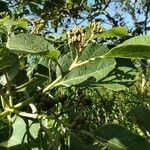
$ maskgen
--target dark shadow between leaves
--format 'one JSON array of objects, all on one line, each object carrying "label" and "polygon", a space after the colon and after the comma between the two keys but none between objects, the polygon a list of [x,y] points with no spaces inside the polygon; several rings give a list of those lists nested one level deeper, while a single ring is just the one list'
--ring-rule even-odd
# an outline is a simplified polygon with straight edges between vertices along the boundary
[{"label": "dark shadow between leaves", "polygon": [[12,126],[10,126],[8,122],[3,122],[5,121],[0,120],[0,143],[5,141],[9,140],[10,136],[11,137],[13,130]]},{"label": "dark shadow between leaves", "polygon": [[93,134],[102,139],[104,139],[106,142],[109,148],[111,147],[111,148],[113,147],[117,149],[134,150],[150,150],[150,144],[147,140],[142,137],[131,132],[127,129],[119,125],[111,124],[107,124],[109,125],[106,125],[97,129]]}]

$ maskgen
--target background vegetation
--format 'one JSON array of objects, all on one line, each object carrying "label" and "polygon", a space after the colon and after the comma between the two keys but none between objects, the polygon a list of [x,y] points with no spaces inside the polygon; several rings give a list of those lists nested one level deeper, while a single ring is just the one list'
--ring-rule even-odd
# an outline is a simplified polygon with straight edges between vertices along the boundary
[{"label": "background vegetation", "polygon": [[150,36],[148,35],[150,31],[150,4],[149,0],[118,0],[114,1],[110,0],[42,0],[0,0],[0,94],[1,98],[0,111],[0,149],[4,149],[16,150],[20,149],[27,150],[33,149],[42,150],[100,150],[150,150],[150,105],[149,78],[150,76],[148,59],[150,59]]}]

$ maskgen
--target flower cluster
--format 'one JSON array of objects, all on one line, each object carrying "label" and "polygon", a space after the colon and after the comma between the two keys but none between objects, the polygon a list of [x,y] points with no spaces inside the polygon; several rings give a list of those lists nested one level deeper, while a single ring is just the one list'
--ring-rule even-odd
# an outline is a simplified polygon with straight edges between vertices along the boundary
[{"label": "flower cluster", "polygon": [[69,43],[71,43],[76,47],[79,52],[81,52],[88,43],[93,40],[94,36],[94,34],[99,33],[103,31],[102,27],[101,27],[99,22],[94,22],[90,24],[85,28],[86,27],[76,27],[71,30],[72,31],[67,32],[67,36],[69,41]]},{"label": "flower cluster", "polygon": [[89,28],[95,35],[95,33],[99,33],[103,31],[103,29],[100,24],[100,22],[91,22],[93,23],[89,24]]},{"label": "flower cluster", "polygon": [[74,44],[80,51],[83,47],[85,47],[86,40],[85,33],[85,29],[82,27],[77,27],[73,29],[69,32],[67,32],[68,40],[69,38],[69,43],[70,43]]}]

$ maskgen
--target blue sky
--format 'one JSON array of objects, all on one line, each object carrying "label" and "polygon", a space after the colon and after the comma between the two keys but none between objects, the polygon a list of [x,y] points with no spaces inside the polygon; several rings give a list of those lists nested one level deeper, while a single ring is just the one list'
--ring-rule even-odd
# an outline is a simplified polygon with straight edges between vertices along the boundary
[{"label": "blue sky", "polygon": [[[121,4],[118,3],[118,5],[115,4],[115,2],[111,2],[109,6],[106,10],[110,15],[111,13],[112,18],[114,16],[117,11],[119,15],[120,13],[122,17],[123,15],[124,21],[125,21],[127,26],[129,29],[133,27],[134,25],[134,23],[132,17],[129,13],[122,10],[124,8],[119,5],[123,5],[124,4],[119,3]],[[135,0],[133,0],[130,2],[131,6],[134,6],[135,10],[136,8],[138,12],[138,9],[141,13],[141,14],[136,13],[136,20],[137,18],[136,22],[140,22],[145,20],[145,17],[144,12],[141,11],[143,10],[139,8],[142,8],[142,4],[143,5],[141,0],[137,0],[135,3]],[[112,26],[107,23],[102,24],[104,25],[104,27],[108,29],[111,28],[111,27]],[[89,0],[88,3],[89,5],[94,3],[94,0]],[[102,16],[101,14],[102,19],[104,17],[105,19],[105,16]],[[150,22],[149,25],[150,27]],[[117,6],[117,8],[115,7]]]}]

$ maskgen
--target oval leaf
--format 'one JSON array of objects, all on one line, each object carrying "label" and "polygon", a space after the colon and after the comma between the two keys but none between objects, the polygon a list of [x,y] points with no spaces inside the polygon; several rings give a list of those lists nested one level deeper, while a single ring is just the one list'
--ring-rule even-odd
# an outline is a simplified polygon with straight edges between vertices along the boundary
[{"label": "oval leaf", "polygon": [[21,18],[17,20],[16,25],[18,27],[26,29],[28,25],[28,19],[26,18]]},{"label": "oval leaf", "polygon": [[107,46],[100,44],[99,44],[92,43],[88,45],[82,52],[79,58],[80,61],[84,61],[92,58],[97,58],[99,56],[106,54],[109,50]]},{"label": "oval leaf", "polygon": [[134,37],[124,42],[116,47],[112,49],[106,54],[105,53],[104,57],[115,57],[128,58],[145,59],[150,59],[150,35],[142,35],[144,36],[140,36]]},{"label": "oval leaf", "polygon": [[[37,137],[40,135],[38,135],[40,127],[39,123],[33,123],[33,121],[29,120],[25,122],[22,118],[18,117],[14,118],[14,120],[15,120],[12,126],[13,130],[12,134],[9,134],[9,137],[4,141],[0,142],[0,149],[18,149],[25,150],[35,148],[35,149],[37,148],[38,150],[38,146],[41,145],[41,138]],[[5,129],[6,134],[10,130],[9,128]],[[26,130],[27,126],[29,130],[28,131]],[[28,124],[25,123],[28,122]]]},{"label": "oval leaf", "polygon": [[131,132],[127,129],[119,125],[117,125],[109,124],[97,129],[94,133],[94,135],[96,135],[98,140],[105,142],[107,146],[110,150],[142,150],[149,150],[150,148],[150,144],[147,140],[142,137],[135,134]]},{"label": "oval leaf", "polygon": [[18,35],[17,35],[9,39],[6,45],[10,50],[15,52],[32,53],[40,53],[45,52],[49,50],[53,50],[54,49],[52,45],[45,39],[42,37],[36,35],[28,34],[20,34]]},{"label": "oval leaf", "polygon": [[101,33],[95,34],[95,36],[93,37],[98,38],[112,37],[119,36],[127,36],[128,35],[128,31],[127,28],[123,27],[116,27],[105,31]]},{"label": "oval leaf", "polygon": [[116,64],[114,59],[96,59],[92,61],[89,61],[89,63],[82,65],[73,69],[65,76],[64,76],[63,80],[59,83],[57,84],[62,85],[69,86],[74,85],[78,85],[82,83],[83,86],[85,82],[88,85],[92,83],[98,82],[98,81],[106,76],[115,66],[115,64]]},{"label": "oval leaf", "polygon": [[132,111],[134,115],[136,120],[140,127],[144,127],[149,133],[150,131],[150,109],[148,109],[142,106],[136,106],[136,107],[132,109]]},{"label": "oval leaf", "polygon": [[52,50],[47,54],[47,58],[48,57],[53,60],[57,60],[60,55],[60,51],[55,49],[53,50]]}]

